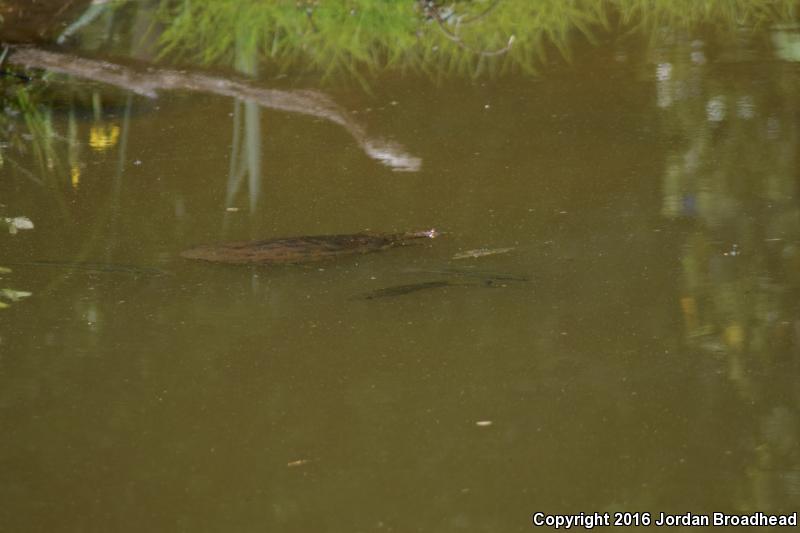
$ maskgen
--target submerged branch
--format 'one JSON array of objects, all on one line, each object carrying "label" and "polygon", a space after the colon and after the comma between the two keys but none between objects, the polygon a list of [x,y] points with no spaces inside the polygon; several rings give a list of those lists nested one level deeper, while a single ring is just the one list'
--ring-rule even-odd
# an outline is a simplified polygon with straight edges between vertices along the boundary
[{"label": "submerged branch", "polygon": [[331,121],[343,127],[355,140],[368,156],[397,171],[418,171],[422,163],[419,158],[409,154],[399,144],[368,136],[364,127],[350,116],[348,112],[322,92],[309,90],[287,91],[263,88],[249,82],[198,73],[151,67],[144,68],[85,58],[69,54],[49,51],[31,47],[13,47],[7,62],[28,68],[37,68],[75,76],[111,85],[151,98],[156,98],[158,90],[182,90],[215,94],[254,102],[263,107],[283,111],[309,115]]}]

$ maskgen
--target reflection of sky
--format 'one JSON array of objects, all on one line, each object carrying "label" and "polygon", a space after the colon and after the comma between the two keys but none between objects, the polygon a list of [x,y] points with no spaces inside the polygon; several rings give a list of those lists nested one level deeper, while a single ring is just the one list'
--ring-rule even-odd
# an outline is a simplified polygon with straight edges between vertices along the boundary
[{"label": "reflection of sky", "polygon": [[706,108],[706,116],[708,121],[713,122],[722,122],[726,117],[727,106],[723,96],[714,96],[707,101]]},{"label": "reflection of sky", "polygon": [[672,65],[669,63],[661,63],[656,66],[656,77],[657,83],[656,87],[657,91],[657,105],[661,108],[666,108],[671,106],[672,102],[672,85],[671,81]]},{"label": "reflection of sky", "polygon": [[776,55],[781,59],[785,61],[796,62],[800,61],[800,32],[797,27],[790,27],[784,26],[773,30],[771,35]]}]

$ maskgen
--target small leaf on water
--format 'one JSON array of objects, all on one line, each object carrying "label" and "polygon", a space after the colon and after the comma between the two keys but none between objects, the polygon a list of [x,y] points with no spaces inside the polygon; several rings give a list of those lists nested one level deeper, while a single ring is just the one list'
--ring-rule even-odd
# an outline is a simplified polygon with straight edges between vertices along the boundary
[{"label": "small leaf on water", "polygon": [[12,269],[5,267],[0,266],[0,274],[7,274],[12,273]]}]

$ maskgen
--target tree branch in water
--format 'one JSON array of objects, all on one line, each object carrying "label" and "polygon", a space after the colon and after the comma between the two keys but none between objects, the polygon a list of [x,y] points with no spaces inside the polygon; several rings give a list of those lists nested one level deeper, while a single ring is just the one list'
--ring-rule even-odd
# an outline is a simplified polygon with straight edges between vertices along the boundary
[{"label": "tree branch in water", "polygon": [[403,147],[396,143],[368,136],[363,126],[352,118],[347,111],[322,92],[311,90],[285,91],[259,87],[250,82],[225,78],[206,74],[151,67],[135,67],[31,47],[12,47],[7,62],[28,68],[37,68],[75,76],[115,86],[131,92],[155,99],[159,90],[180,90],[210,93],[254,102],[265,108],[309,115],[336,123],[344,128],[355,140],[368,156],[397,171],[417,171],[421,166],[421,159],[407,153]]}]

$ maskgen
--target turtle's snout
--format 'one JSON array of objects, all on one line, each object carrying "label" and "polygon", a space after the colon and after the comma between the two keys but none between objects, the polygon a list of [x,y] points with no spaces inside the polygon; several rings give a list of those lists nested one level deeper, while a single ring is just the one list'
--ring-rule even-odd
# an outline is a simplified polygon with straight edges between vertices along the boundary
[{"label": "turtle's snout", "polygon": [[404,234],[406,239],[408,238],[415,239],[426,238],[433,239],[443,234],[435,228],[430,228],[432,229],[427,230],[412,232]]}]

